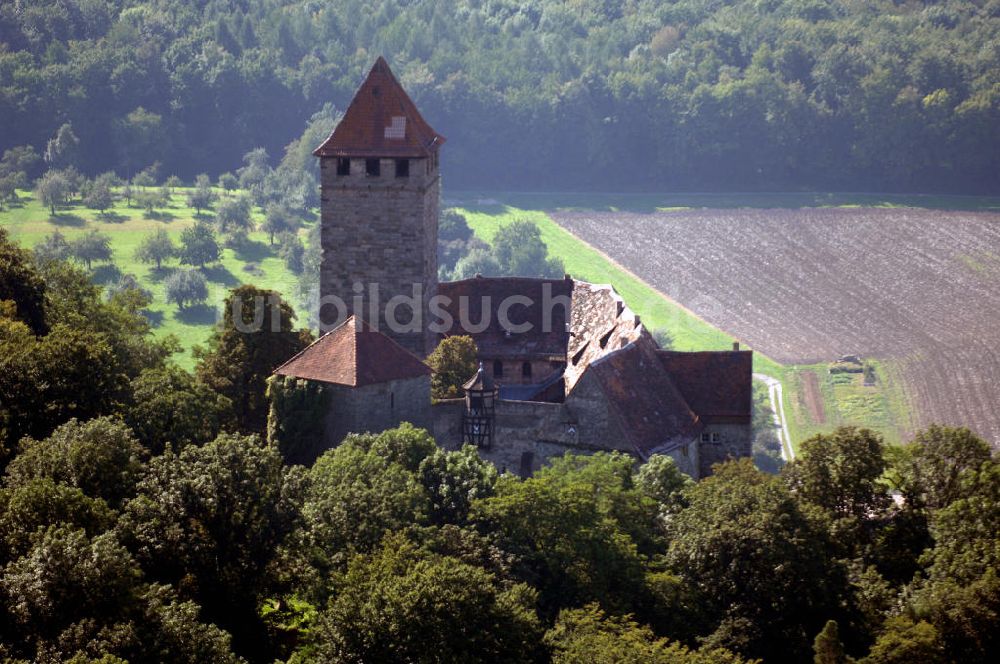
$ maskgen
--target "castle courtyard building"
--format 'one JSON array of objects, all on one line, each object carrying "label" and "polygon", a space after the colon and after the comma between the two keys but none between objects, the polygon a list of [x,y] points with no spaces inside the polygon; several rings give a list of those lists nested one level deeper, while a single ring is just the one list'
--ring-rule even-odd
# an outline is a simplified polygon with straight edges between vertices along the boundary
[{"label": "castle courtyard building", "polygon": [[[483,276],[438,284],[436,254],[440,190],[439,151],[445,139],[424,120],[383,59],[378,58],[338,126],[315,152],[321,163],[321,234],[323,250],[320,323],[333,328],[274,372],[278,375],[313,382],[330,392],[320,448],[334,447],[348,432],[377,431],[405,421],[430,429],[441,446],[451,449],[471,443],[500,469],[528,476],[553,457],[569,452],[619,451],[643,460],[654,454],[669,454],[683,471],[698,479],[710,473],[714,463],[751,454],[752,352],[738,349],[687,353],[661,349],[641,321],[612,287],[578,280]],[[443,337],[469,334],[476,342],[481,368],[466,384],[465,398],[431,403],[429,369],[423,360]]]}]

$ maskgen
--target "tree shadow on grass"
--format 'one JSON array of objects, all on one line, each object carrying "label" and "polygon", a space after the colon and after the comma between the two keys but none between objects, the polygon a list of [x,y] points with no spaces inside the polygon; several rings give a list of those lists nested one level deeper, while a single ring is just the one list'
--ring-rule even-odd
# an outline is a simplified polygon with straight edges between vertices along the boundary
[{"label": "tree shadow on grass", "polygon": [[156,328],[162,326],[164,319],[164,312],[160,311],[146,310],[141,310],[140,314],[148,320],[151,327]]},{"label": "tree shadow on grass", "polygon": [[98,214],[98,218],[100,221],[108,223],[121,223],[130,218],[115,211],[106,211]]},{"label": "tree shadow on grass", "polygon": [[154,283],[160,283],[176,270],[179,268],[165,266],[157,267],[153,266],[148,273],[147,280]]},{"label": "tree shadow on grass", "polygon": [[85,225],[87,221],[81,216],[73,213],[65,212],[49,215],[49,222],[57,226],[74,227],[81,227]]},{"label": "tree shadow on grass", "polygon": [[233,249],[235,254],[240,260],[247,262],[259,262],[265,258],[270,257],[274,254],[273,248],[261,241],[253,240],[248,240],[239,246]]},{"label": "tree shadow on grass", "polygon": [[177,216],[170,212],[162,210],[144,211],[144,218],[158,221],[167,222],[175,220]]},{"label": "tree shadow on grass", "polygon": [[214,283],[218,283],[228,287],[233,287],[238,286],[241,282],[230,270],[223,265],[215,265],[202,267],[201,271],[206,280]]},{"label": "tree shadow on grass", "polygon": [[217,313],[214,308],[206,304],[197,304],[178,309],[174,316],[175,319],[186,324],[193,325],[214,325],[217,319]]},{"label": "tree shadow on grass", "polygon": [[122,272],[118,266],[113,263],[107,263],[98,266],[93,269],[91,275],[91,281],[96,284],[107,285],[118,282],[122,276]]}]

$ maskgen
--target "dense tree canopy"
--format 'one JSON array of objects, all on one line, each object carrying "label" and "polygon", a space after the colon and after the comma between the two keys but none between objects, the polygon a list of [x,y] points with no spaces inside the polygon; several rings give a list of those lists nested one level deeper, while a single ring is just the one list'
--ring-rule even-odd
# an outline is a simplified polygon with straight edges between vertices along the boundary
[{"label": "dense tree canopy", "polygon": [[[597,2],[436,0],[317,3],[303,0],[89,1],[5,2],[0,9],[0,114],[4,127],[0,148],[31,144],[41,153],[52,140],[56,165],[73,161],[90,175],[113,168],[128,177],[157,160],[188,180],[204,169],[216,174],[233,169],[244,153],[257,146],[276,156],[328,102],[344,109],[376,55],[384,53],[427,118],[449,139],[443,165],[451,186],[542,188],[751,188],[952,189],[997,191],[1000,113],[996,83],[1000,57],[994,45],[1000,19],[995,3],[958,0],[924,3],[774,0]],[[310,141],[314,148],[331,128],[331,119]]]}]

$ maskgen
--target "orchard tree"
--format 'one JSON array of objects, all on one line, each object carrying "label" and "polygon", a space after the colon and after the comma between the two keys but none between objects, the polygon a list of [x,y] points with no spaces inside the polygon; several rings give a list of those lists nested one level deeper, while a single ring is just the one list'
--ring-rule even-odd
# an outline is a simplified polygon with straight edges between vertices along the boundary
[{"label": "orchard tree", "polygon": [[477,357],[478,351],[474,341],[470,336],[457,335],[444,338],[428,357],[427,362],[433,371],[431,389],[432,397],[436,399],[446,399],[463,397],[462,385],[476,374],[479,364]]},{"label": "orchard tree", "polygon": [[165,287],[166,297],[168,301],[176,303],[179,308],[183,310],[186,306],[204,302],[208,296],[207,282],[204,276],[196,270],[188,269],[179,269],[172,272],[165,281]]},{"label": "orchard tree", "polygon": [[290,211],[287,206],[279,203],[272,203],[267,205],[265,212],[265,219],[262,225],[261,229],[269,234],[269,243],[273,246],[275,236],[282,233],[294,231],[296,226],[295,218]]},{"label": "orchard tree", "polygon": [[218,177],[218,186],[222,189],[227,192],[235,191],[239,186],[239,182],[235,175],[230,172],[225,172]]},{"label": "orchard tree", "polygon": [[70,245],[63,234],[57,229],[47,236],[40,242],[34,246],[32,250],[36,260],[41,264],[50,261],[63,261],[71,258],[71,252]]},{"label": "orchard tree", "polygon": [[196,177],[195,188],[188,194],[187,201],[189,206],[195,208],[197,216],[201,216],[201,211],[210,208],[216,199],[216,195],[211,186],[211,182],[207,174],[201,174]]},{"label": "orchard tree", "polygon": [[294,274],[301,274],[304,268],[305,247],[302,242],[296,234],[291,232],[287,232],[279,235],[279,255],[284,261],[287,268]]},{"label": "orchard tree", "polygon": [[95,180],[84,197],[83,202],[87,207],[98,211],[102,214],[113,205],[114,199],[110,188],[106,182]]},{"label": "orchard tree", "polygon": [[90,270],[94,261],[101,261],[106,262],[112,260],[111,237],[95,228],[69,242],[71,256],[85,263]]},{"label": "orchard tree", "polygon": [[162,262],[177,256],[179,250],[170,237],[166,230],[161,228],[144,237],[135,251],[134,258],[143,263],[155,263],[158,270],[162,267]]},{"label": "orchard tree", "polygon": [[228,197],[221,201],[217,207],[215,220],[218,230],[223,234],[246,233],[252,230],[254,226],[251,216],[251,202],[245,195],[235,197]]},{"label": "orchard tree", "polygon": [[222,253],[211,226],[203,222],[198,222],[182,231],[181,238],[181,247],[178,255],[181,263],[200,267],[218,260]]},{"label": "orchard tree", "polygon": [[49,208],[52,215],[56,215],[56,208],[65,204],[71,192],[71,184],[64,174],[58,171],[49,170],[36,182],[35,192],[40,202],[45,206]]}]

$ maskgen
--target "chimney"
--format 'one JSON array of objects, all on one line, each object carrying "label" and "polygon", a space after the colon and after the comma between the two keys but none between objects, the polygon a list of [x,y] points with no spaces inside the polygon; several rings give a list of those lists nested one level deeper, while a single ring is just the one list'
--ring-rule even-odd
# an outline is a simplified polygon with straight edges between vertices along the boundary
[{"label": "chimney", "polygon": [[736,352],[740,350],[740,344],[738,341],[734,341],[732,347],[733,347],[733,351]]}]

